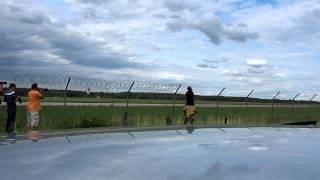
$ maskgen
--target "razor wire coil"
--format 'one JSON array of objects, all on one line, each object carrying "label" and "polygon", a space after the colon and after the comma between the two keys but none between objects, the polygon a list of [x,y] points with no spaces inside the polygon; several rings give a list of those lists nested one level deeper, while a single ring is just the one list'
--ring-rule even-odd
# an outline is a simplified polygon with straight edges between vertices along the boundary
[{"label": "razor wire coil", "polygon": [[156,92],[172,92],[176,90],[179,86],[179,84],[172,84],[158,83],[146,81],[121,80],[115,81],[110,81],[99,79],[91,79],[73,76],[55,75],[49,75],[35,74],[29,75],[19,75],[14,77],[14,82],[21,84],[28,84],[37,83],[43,85],[58,86],[65,85],[69,82],[69,86],[103,90],[108,91],[127,91],[133,83],[132,90],[134,91],[151,92],[149,91]]}]

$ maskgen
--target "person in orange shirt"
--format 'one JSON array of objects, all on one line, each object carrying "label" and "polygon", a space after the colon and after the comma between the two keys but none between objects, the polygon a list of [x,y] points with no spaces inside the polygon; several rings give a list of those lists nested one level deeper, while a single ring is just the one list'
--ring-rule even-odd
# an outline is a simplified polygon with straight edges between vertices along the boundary
[{"label": "person in orange shirt", "polygon": [[39,90],[37,83],[33,83],[35,84],[32,84],[31,89],[28,93],[28,103],[27,110],[28,108],[27,117],[27,124],[29,132],[29,139],[36,141],[40,138],[40,133],[37,131],[33,131],[33,129],[37,127],[39,124],[39,112],[41,109],[41,107],[40,100],[43,99],[42,91],[44,90],[40,89]]}]

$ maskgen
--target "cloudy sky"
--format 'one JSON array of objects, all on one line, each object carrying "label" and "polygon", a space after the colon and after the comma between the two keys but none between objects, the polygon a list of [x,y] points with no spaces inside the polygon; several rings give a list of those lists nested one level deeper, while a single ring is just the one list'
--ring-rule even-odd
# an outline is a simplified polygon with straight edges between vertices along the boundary
[{"label": "cloudy sky", "polygon": [[291,95],[298,91],[311,93],[318,93],[320,88],[320,71],[320,0],[162,0],[156,1],[148,0],[0,0],[0,79],[7,79],[18,74],[51,74],[68,75],[113,80],[123,79],[138,80],[147,80],[159,82],[180,82],[186,85],[192,85],[197,93],[204,94],[216,94],[219,89],[226,87],[229,93],[241,94],[254,89],[264,92],[268,92],[280,90]]}]

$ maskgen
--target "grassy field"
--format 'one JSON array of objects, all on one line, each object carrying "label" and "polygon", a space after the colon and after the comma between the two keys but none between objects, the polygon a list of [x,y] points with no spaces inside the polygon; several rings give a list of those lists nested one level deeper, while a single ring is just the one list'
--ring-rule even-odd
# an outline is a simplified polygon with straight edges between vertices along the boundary
[{"label": "grassy field", "polygon": [[[122,104],[122,105],[126,103],[125,99],[100,98],[90,97],[68,97],[67,100],[67,104],[70,103],[81,103],[89,105],[91,104],[98,103],[103,103],[112,105]],[[172,97],[168,97],[168,99],[129,99],[129,104],[157,105],[166,106],[172,106],[173,100],[172,102]],[[245,107],[245,102],[220,101],[222,102],[219,102],[219,106],[230,106],[234,107],[238,106],[241,107]],[[63,103],[65,98],[61,97],[45,97],[43,101],[41,102],[50,103]],[[216,101],[208,101],[196,100],[195,103],[200,106],[206,106],[215,107],[216,105]],[[252,102],[248,102],[248,106],[255,107],[271,107],[271,103]],[[279,102],[275,104],[275,107],[291,107],[291,103],[285,103],[281,102],[280,104]],[[296,102],[295,105],[297,107],[307,107],[308,105],[309,104],[305,104]],[[183,105],[185,102],[185,100],[177,100],[176,99],[175,104],[180,105],[178,104]],[[26,104],[27,100],[27,97],[23,97],[23,104]],[[318,105],[313,105],[316,106]]]},{"label": "grassy field", "polygon": [[[219,109],[219,112],[214,108],[204,108],[198,108],[199,112],[196,116],[196,124],[223,124],[225,117],[228,119],[228,124],[257,124],[261,125],[268,124],[279,124],[288,122],[312,120],[320,120],[320,108],[311,108],[309,113],[309,108],[295,108],[292,113],[291,108],[281,107],[274,108],[274,114],[272,119],[271,112],[271,108],[265,108],[249,107],[246,112],[245,108],[237,107],[224,107]],[[68,106],[65,108],[61,106],[46,106],[41,112],[41,117],[40,130],[47,130],[68,129],[79,128],[108,127],[120,127],[124,108],[120,107],[104,107],[100,106],[96,107],[90,107]],[[183,115],[180,107],[176,108],[173,116],[171,107],[130,107],[128,112],[129,126],[156,126],[165,125],[167,116],[169,116],[173,119],[173,123],[177,125],[183,124]],[[26,131],[26,107],[19,107],[17,112],[16,125],[17,131],[22,132]],[[5,105],[0,110],[0,132],[4,131],[6,116]]]}]

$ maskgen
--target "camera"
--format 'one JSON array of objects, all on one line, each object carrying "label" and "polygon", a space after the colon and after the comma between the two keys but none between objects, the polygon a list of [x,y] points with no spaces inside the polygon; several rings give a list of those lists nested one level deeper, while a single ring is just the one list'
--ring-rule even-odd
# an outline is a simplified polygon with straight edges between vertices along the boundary
[{"label": "camera", "polygon": [[6,85],[8,83],[6,82],[0,81],[1,86],[2,85]]},{"label": "camera", "polygon": [[38,88],[38,91],[44,91],[44,92],[48,91],[48,88]]},{"label": "camera", "polygon": [[20,97],[19,96],[18,101],[21,105],[22,103],[22,98]]}]

